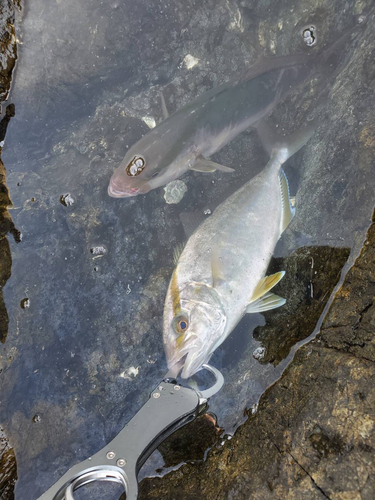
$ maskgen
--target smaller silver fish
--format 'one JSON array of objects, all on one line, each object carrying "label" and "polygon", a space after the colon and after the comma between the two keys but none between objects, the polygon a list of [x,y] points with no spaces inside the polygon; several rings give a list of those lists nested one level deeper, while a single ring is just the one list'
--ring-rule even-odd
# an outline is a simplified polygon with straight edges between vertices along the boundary
[{"label": "smaller silver fish", "polygon": [[251,68],[223,84],[204,93],[169,116],[164,99],[162,101],[164,121],[151,130],[129,149],[122,162],[113,174],[109,183],[108,192],[110,196],[119,198],[144,194],[151,190],[164,185],[178,178],[190,169],[201,172],[211,172],[218,170],[225,172],[233,172],[232,168],[211,161],[209,157],[226,145],[243,131],[254,125],[274,108],[277,103],[311,75],[315,78],[320,75],[320,85],[326,87],[328,77],[336,71],[344,52],[344,43],[349,40],[351,35],[361,24],[354,26],[325,51],[313,55],[309,53],[261,59]]},{"label": "smaller silver fish", "polygon": [[287,179],[281,167],[286,160],[307,142],[314,130],[315,123],[311,122],[288,139],[278,140],[262,122],[259,126],[259,133],[271,155],[270,160],[264,170],[229,197],[215,211],[191,236],[182,252],[172,276],[165,300],[163,323],[163,338],[168,365],[175,377],[182,369],[181,378],[189,378],[201,368],[202,364],[207,363],[214,350],[225,340],[246,313],[262,312],[283,305],[285,300],[270,291],[283,276],[284,272],[265,277],[277,241],[295,214],[290,202]]}]

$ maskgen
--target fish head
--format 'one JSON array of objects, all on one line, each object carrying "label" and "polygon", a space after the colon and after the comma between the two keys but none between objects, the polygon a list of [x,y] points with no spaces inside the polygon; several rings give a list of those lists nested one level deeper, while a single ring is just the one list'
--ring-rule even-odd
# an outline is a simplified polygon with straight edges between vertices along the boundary
[{"label": "fish head", "polygon": [[185,162],[185,157],[173,158],[168,158],[168,149],[155,131],[151,131],[130,148],[119,166],[112,175],[108,188],[108,192],[109,196],[117,198],[129,197],[147,193],[151,190],[164,185],[178,177],[183,171],[182,169]]},{"label": "fish head", "polygon": [[217,292],[210,286],[198,283],[189,283],[182,289],[178,291],[178,297],[173,289],[173,276],[166,299],[163,322],[163,335],[168,367],[176,377],[181,370],[181,378],[188,378],[195,374],[209,359],[218,340],[223,336],[226,323],[226,316]]},{"label": "fish head", "polygon": [[137,144],[129,149],[122,162],[112,175],[108,188],[108,195],[116,198],[129,197],[147,193],[151,189],[149,183],[153,162],[149,156],[142,153],[142,148]]}]

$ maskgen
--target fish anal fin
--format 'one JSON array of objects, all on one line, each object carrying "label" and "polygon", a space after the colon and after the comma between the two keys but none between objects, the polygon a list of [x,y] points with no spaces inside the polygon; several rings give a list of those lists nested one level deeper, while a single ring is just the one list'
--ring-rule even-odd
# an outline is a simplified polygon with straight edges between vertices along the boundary
[{"label": "fish anal fin", "polygon": [[285,304],[286,303],[286,299],[279,296],[275,294],[270,293],[266,293],[266,294],[262,296],[253,302],[248,305],[246,312],[249,313],[256,313],[263,312],[277,308]]},{"label": "fish anal fin", "polygon": [[182,243],[178,243],[180,244],[177,244],[173,251],[173,261],[176,266],[182,253],[185,245]]},{"label": "fish anal fin", "polygon": [[217,170],[224,172],[234,172],[234,169],[222,165],[205,158],[203,156],[199,156],[193,166],[190,167],[191,169],[192,170],[200,172],[213,172]]},{"label": "fish anal fin", "polygon": [[161,99],[162,115],[164,120],[169,117],[169,113],[167,108],[166,103],[163,92],[161,92]]},{"label": "fish anal fin", "polygon": [[282,279],[285,274],[285,271],[281,271],[274,274],[265,277],[260,280],[254,291],[249,303],[250,304],[254,302],[258,299],[263,296],[268,292]]},{"label": "fish anal fin", "polygon": [[285,173],[282,168],[279,175],[281,192],[282,211],[281,224],[280,230],[282,232],[286,229],[293,218],[295,214],[295,209],[292,205],[289,190],[289,186],[287,178]]}]

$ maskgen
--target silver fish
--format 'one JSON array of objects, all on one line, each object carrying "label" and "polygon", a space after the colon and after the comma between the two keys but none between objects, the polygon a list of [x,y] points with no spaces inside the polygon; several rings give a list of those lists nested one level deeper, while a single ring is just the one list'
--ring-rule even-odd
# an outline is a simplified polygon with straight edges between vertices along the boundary
[{"label": "silver fish", "polygon": [[[330,75],[337,68],[343,48],[343,43],[359,25],[357,25],[346,33],[324,52],[316,55],[303,54],[262,59],[243,74],[201,95],[191,102],[169,116],[163,97],[162,106],[165,120],[149,132],[130,148],[120,165],[112,175],[108,189],[109,195],[113,197],[127,197],[146,193],[179,177],[190,169],[203,172],[211,172],[218,170],[231,173],[233,169],[207,159],[246,129],[255,124],[272,109],[284,97],[313,73],[315,77],[318,69]],[[327,78],[322,78],[324,86]]]},{"label": "silver fish", "polygon": [[283,305],[285,300],[270,291],[283,276],[283,271],[269,277],[265,275],[277,242],[295,213],[290,202],[288,184],[282,165],[290,156],[306,143],[312,134],[315,124],[311,121],[308,125],[289,138],[276,144],[274,134],[270,134],[267,126],[261,122],[259,132],[271,155],[268,165],[257,175],[223,202],[215,211],[191,236],[180,256],[170,282],[165,301],[163,323],[163,339],[169,369],[177,376],[180,369],[182,378],[188,378],[198,371],[209,359],[214,350],[225,340],[246,313],[262,312]]}]

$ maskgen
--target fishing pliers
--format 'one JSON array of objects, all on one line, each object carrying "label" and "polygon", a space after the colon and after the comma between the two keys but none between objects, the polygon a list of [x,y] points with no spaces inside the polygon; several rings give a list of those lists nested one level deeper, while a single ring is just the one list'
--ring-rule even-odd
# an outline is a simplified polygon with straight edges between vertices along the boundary
[{"label": "fishing pliers", "polygon": [[167,375],[152,392],[148,400],[112,441],[95,454],[82,462],[75,465],[70,469],[49,489],[37,500],[74,500],[74,491],[83,486],[95,481],[109,481],[121,484],[124,488],[127,500],[136,500],[138,495],[138,482],[137,478],[139,471],[152,452],[171,434],[193,420],[206,411],[208,399],[218,392],[224,384],[224,378],[220,371],[206,363],[203,367],[215,376],[216,381],[209,389],[201,390],[179,384]]}]

